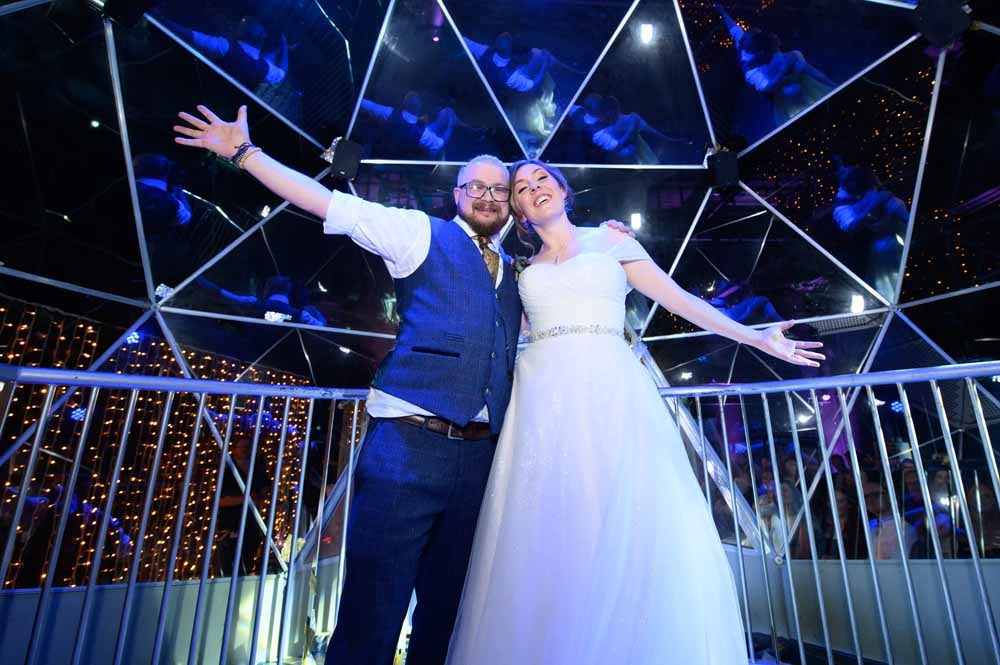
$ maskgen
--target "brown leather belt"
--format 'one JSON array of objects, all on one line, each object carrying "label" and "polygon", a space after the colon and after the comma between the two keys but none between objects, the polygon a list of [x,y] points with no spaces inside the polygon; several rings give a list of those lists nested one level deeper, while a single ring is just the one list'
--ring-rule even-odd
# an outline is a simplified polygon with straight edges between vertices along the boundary
[{"label": "brown leather belt", "polygon": [[416,426],[437,433],[446,435],[448,439],[459,440],[479,440],[489,438],[491,434],[489,423],[471,422],[465,426],[461,427],[449,421],[437,417],[416,415],[409,415],[391,419]]}]

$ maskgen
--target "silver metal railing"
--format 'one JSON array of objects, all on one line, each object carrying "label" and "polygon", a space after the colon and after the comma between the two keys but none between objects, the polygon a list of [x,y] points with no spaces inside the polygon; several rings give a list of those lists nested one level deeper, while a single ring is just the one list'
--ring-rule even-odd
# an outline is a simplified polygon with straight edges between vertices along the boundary
[{"label": "silver metal railing", "polygon": [[[365,426],[360,414],[367,391],[223,382],[0,366],[0,451],[8,465],[0,470],[5,496],[0,499],[0,614],[9,618],[0,625],[0,661],[38,663],[282,662],[288,653],[305,654],[308,617],[316,615],[316,578],[325,526],[339,504],[349,503],[353,456]],[[220,570],[216,552],[223,487],[230,479],[241,493],[231,573]],[[149,533],[167,491],[174,491],[165,538],[152,542]],[[234,430],[241,427],[252,438],[245,472],[234,463]],[[33,581],[15,573],[15,561],[33,556],[44,558],[44,574]],[[59,580],[56,572],[81,550],[86,575]],[[142,562],[156,550],[165,551],[166,564],[158,575],[143,575]],[[65,465],[57,487],[45,486],[42,459]],[[332,488],[326,484],[337,475],[335,438],[348,442],[344,473]],[[315,510],[304,509],[308,472],[319,479]],[[143,489],[141,503],[126,508],[125,476]],[[319,429],[322,460],[310,459],[311,435]],[[114,460],[85,472],[87,459],[106,453]],[[89,506],[78,488],[84,482],[99,486]],[[148,441],[136,435],[143,418],[154,420]],[[50,535],[39,539],[37,524],[50,512]],[[251,540],[267,544],[248,557],[243,550]],[[154,414],[139,407],[141,401],[158,397]],[[326,428],[313,424],[314,412],[327,412]],[[242,560],[258,567],[255,574],[239,574]],[[336,552],[338,589],[343,576],[343,557]],[[293,408],[304,417],[304,427],[290,423]],[[207,477],[212,482],[201,497],[194,487]],[[165,461],[169,453],[183,462],[169,469]],[[188,432],[172,425],[187,414]],[[193,522],[196,503],[207,525]],[[96,435],[97,428],[116,430],[113,437]],[[142,469],[128,466],[127,460],[145,459]],[[346,520],[341,520],[340,544],[346,542]],[[180,562],[181,548],[196,554]],[[75,420],[70,437],[60,429]],[[118,575],[109,574],[108,560],[114,561]],[[79,533],[69,528],[71,521],[81,522]],[[113,402],[112,395],[126,398],[124,406]],[[279,492],[288,494],[281,510]],[[338,432],[334,421],[344,412]],[[43,552],[31,546],[42,540]],[[275,517],[283,518],[280,534]],[[270,450],[263,440],[275,439]],[[41,402],[25,409],[24,402]]]},{"label": "silver metal railing", "polygon": [[[1000,481],[992,439],[1000,425],[999,390],[990,390],[1000,379],[1000,362],[982,363],[756,384],[660,388],[702,473],[715,479],[714,487],[703,486],[724,540],[728,539],[749,638],[767,646],[777,659],[786,654],[801,662],[864,662],[864,658],[891,663],[1000,663],[997,608],[1000,591]],[[707,428],[704,415],[710,410],[712,424]],[[738,471],[743,487],[733,481]]]},{"label": "silver metal railing", "polygon": [[[7,663],[281,662],[310,650],[314,636],[329,633],[337,617],[354,463],[364,428],[363,391],[79,372],[0,365],[0,477],[5,479],[0,526],[0,617],[0,654]],[[995,507],[1000,484],[992,438],[1000,418],[991,378],[1000,375],[1000,362],[755,384],[661,388],[731,556],[749,644],[803,662],[1000,663],[995,596],[1000,588],[1000,514]],[[50,501],[51,532],[43,547],[44,574],[33,584],[15,570],[38,531],[24,516],[39,514],[42,459],[60,462],[59,500]],[[212,563],[227,471],[240,489],[238,526],[231,574]],[[70,526],[86,510],[83,571],[68,584],[58,575],[79,536]],[[168,508],[174,514],[158,541],[150,535],[164,508],[158,496],[168,477],[179,491]],[[254,575],[238,574],[241,551],[254,534],[264,542]],[[232,459],[237,430],[250,439],[248,471],[240,471]],[[89,508],[71,501],[83,483],[101,484]],[[143,561],[157,549],[167,561],[158,576],[142,572]],[[140,490],[128,516],[117,512],[136,480]],[[305,503],[309,475],[318,478],[314,509]],[[99,439],[108,461],[99,468],[89,460]],[[252,472],[265,457],[268,473],[262,489]],[[59,429],[70,422],[70,408],[77,412],[70,437]],[[205,476],[213,481],[208,490],[194,490]],[[115,560],[117,577],[102,562]],[[155,394],[155,409],[141,407]],[[347,407],[336,426],[338,404]],[[291,497],[279,511],[281,492]],[[207,525],[185,519],[196,513]],[[142,469],[126,461],[142,457]],[[144,426],[148,440],[134,435]]]}]

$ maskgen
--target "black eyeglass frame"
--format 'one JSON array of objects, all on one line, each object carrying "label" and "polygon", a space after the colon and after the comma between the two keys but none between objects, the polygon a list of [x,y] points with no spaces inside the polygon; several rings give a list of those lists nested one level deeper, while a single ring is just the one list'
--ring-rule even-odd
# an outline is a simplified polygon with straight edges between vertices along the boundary
[{"label": "black eyeglass frame", "polygon": [[[507,185],[490,185],[477,181],[468,181],[457,186],[465,190],[468,196],[477,199],[485,198],[486,192],[488,191],[492,200],[496,202],[509,202],[512,192],[511,188]],[[483,188],[482,194],[477,196],[470,191],[469,186],[472,185],[478,186]],[[497,188],[503,188],[506,192],[506,198],[498,198],[497,193]]]}]

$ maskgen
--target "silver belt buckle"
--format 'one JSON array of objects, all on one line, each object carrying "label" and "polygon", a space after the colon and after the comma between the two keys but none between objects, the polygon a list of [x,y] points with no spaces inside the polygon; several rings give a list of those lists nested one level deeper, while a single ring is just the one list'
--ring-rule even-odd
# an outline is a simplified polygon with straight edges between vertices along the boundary
[{"label": "silver belt buckle", "polygon": [[460,435],[455,437],[452,433],[453,427],[454,429],[454,424],[449,422],[448,429],[446,433],[447,438],[451,440],[464,440],[464,437]]}]

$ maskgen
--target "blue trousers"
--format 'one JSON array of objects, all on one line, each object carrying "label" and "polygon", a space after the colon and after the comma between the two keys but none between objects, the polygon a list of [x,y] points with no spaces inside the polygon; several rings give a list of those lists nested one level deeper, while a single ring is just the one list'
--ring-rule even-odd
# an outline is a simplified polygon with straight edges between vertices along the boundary
[{"label": "blue trousers", "polygon": [[375,419],[368,432],[356,470],[354,495],[348,522],[345,581],[336,628],[327,652],[327,662],[336,665],[390,665],[413,590],[417,597],[406,665],[443,665],[459,604],[475,530],[496,444],[495,438],[476,441],[456,440],[399,421]]}]

